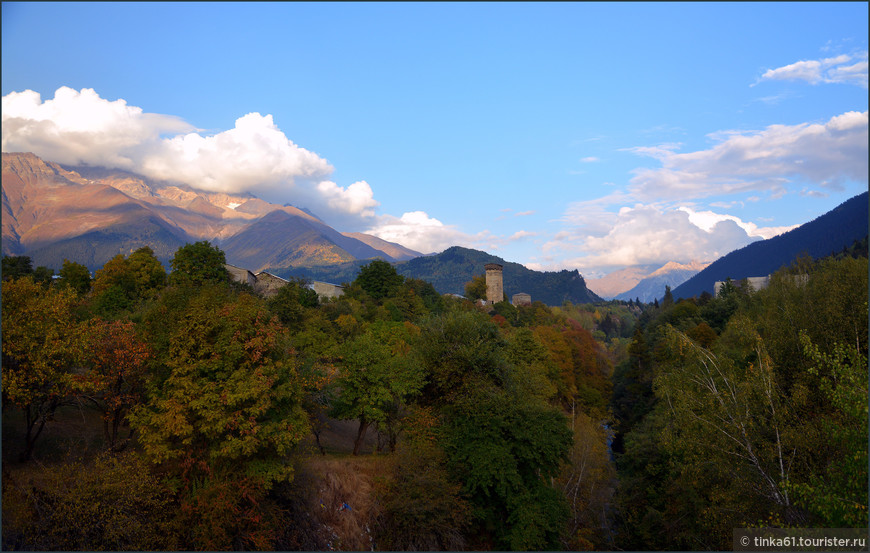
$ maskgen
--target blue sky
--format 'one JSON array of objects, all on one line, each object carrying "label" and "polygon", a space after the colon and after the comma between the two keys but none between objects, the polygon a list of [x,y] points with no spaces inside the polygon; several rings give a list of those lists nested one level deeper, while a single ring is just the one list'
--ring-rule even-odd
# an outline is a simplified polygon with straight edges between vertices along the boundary
[{"label": "blue sky", "polygon": [[251,192],[269,200],[308,207],[339,230],[368,232],[428,253],[456,244],[481,249],[537,269],[577,268],[591,278],[628,265],[712,260],[738,247],[811,220],[867,188],[867,3],[187,3],[2,3],[3,151],[30,150],[52,161],[109,165],[227,193]]}]

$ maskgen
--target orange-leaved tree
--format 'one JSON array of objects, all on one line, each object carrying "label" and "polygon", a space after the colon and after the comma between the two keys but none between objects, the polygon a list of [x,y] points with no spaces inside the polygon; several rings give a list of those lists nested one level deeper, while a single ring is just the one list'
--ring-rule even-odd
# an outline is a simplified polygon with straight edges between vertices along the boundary
[{"label": "orange-leaved tree", "polygon": [[124,440],[119,439],[120,430],[130,409],[142,400],[148,361],[152,355],[150,348],[136,333],[134,325],[128,322],[93,319],[87,326],[86,338],[88,371],[76,376],[80,397],[88,401],[102,413],[106,446],[112,451],[120,451],[126,447],[132,434],[132,430]]}]

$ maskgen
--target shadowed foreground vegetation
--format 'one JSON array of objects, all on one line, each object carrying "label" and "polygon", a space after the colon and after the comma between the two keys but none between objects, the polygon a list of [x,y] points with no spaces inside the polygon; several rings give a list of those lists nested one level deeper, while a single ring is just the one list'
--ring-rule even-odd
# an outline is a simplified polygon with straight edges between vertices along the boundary
[{"label": "shadowed foreground vegetation", "polygon": [[666,299],[656,306],[619,302],[584,305],[485,306],[439,295],[429,283],[401,276],[386,262],[369,262],[340,298],[321,302],[297,280],[269,299],[227,278],[221,251],[204,241],[178,249],[169,276],[148,248],[114,258],[91,278],[76,262],[66,262],[60,279],[36,278],[25,258],[4,258],[3,307],[3,548],[7,550],[541,550],[730,548],[731,528],[757,525],[859,527],[867,525],[867,257],[803,261],[791,269],[806,279],[778,272],[767,291],[752,292],[730,283],[719,298]]}]

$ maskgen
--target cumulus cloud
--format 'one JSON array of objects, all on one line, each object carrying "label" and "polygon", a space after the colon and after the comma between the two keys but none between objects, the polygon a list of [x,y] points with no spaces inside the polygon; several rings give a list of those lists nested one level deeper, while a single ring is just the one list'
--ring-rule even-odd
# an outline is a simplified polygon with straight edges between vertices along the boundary
[{"label": "cumulus cloud", "polygon": [[638,198],[646,201],[666,199],[687,199],[752,191],[766,191],[775,196],[783,194],[799,182],[839,191],[847,180],[866,182],[868,175],[868,112],[847,112],[824,123],[806,123],[795,125],[772,125],[761,131],[716,133],[710,137],[720,142],[710,149],[687,153],[676,153],[673,145],[633,148],[634,153],[651,156],[661,161],[662,167],[654,169],[642,168],[634,171],[629,190]]},{"label": "cumulus cloud", "polygon": [[598,200],[590,202],[579,202],[569,207],[563,220],[572,227],[555,236],[541,247],[546,256],[556,254],[569,257],[563,264],[587,272],[591,270],[599,271],[640,264],[663,264],[669,261],[686,262],[693,260],[713,260],[757,240],[773,237],[794,227],[762,227],[734,216],[699,210],[684,206],[677,207],[657,204],[636,204],[632,207],[624,206],[615,211],[610,210],[607,201]]},{"label": "cumulus cloud", "polygon": [[8,93],[2,100],[2,149],[7,152],[27,151],[61,164],[103,166],[127,170],[156,179],[180,182],[202,190],[237,194],[250,192],[266,200],[308,207],[334,224],[359,228],[370,223],[378,203],[369,184],[363,180],[344,187],[329,180],[334,168],[322,157],[293,143],[276,124],[271,115],[253,112],[237,118],[232,129],[206,134],[177,117],[146,112],[122,99],[112,101],[102,98],[92,89],[77,90],[62,86],[55,93],[54,98],[43,101],[39,93],[29,90]]},{"label": "cumulus cloud", "polygon": [[724,214],[719,214],[709,210],[703,211],[694,211],[691,207],[682,206],[677,209],[688,214],[690,222],[701,229],[712,233],[718,223],[726,221],[732,221],[745,231],[749,237],[759,237],[763,239],[768,239],[793,229],[800,225],[772,227],[760,227],[751,222],[745,222],[736,216]]},{"label": "cumulus cloud", "polygon": [[358,214],[365,217],[373,217],[375,213],[374,208],[381,204],[374,199],[373,191],[367,181],[357,181],[346,188],[342,188],[332,181],[323,181],[317,184],[317,190],[323,195],[329,207],[339,211]]},{"label": "cumulus cloud", "polygon": [[258,113],[250,113],[237,119],[234,128],[209,136],[193,132],[164,139],[148,148],[141,161],[141,169],[147,175],[157,178],[179,180],[201,189],[223,192],[252,191],[262,193],[293,185],[296,179],[319,179],[330,175],[333,169],[326,160],[290,141],[275,124],[271,115],[264,116]]},{"label": "cumulus cloud", "polygon": [[829,83],[842,83],[868,87],[868,54],[866,50],[856,55],[843,54],[833,57],[816,60],[802,60],[779,68],[769,69],[760,77],[759,81],[768,80],[785,80],[790,81],[801,80],[812,84]]},{"label": "cumulus cloud", "polygon": [[389,215],[384,215],[377,218],[377,223],[364,232],[385,240],[398,243],[414,250],[426,253],[436,253],[455,245],[472,247],[484,236],[480,235],[474,236],[463,233],[453,226],[446,225],[422,211],[406,212],[399,218]]},{"label": "cumulus cloud", "polygon": [[100,165],[131,170],[138,169],[144,145],[157,143],[162,135],[192,131],[193,127],[177,117],[143,112],[141,108],[130,106],[122,99],[111,101],[103,99],[92,89],[77,91],[67,87],[60,87],[53,98],[42,102],[40,94],[31,90],[10,93],[2,98],[2,151],[7,152],[19,151],[32,152],[58,163]]}]

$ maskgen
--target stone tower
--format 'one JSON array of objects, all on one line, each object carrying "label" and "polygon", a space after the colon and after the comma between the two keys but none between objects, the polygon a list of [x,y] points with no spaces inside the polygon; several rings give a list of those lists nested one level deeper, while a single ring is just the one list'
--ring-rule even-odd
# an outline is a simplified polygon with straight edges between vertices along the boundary
[{"label": "stone tower", "polygon": [[495,263],[489,263],[485,265],[486,293],[486,299],[488,304],[492,304],[503,301],[504,297],[503,284],[503,266]]}]

